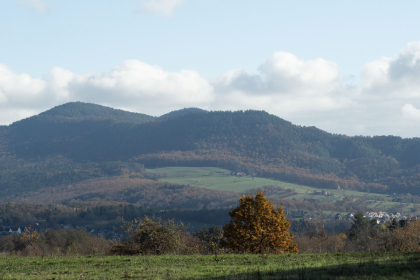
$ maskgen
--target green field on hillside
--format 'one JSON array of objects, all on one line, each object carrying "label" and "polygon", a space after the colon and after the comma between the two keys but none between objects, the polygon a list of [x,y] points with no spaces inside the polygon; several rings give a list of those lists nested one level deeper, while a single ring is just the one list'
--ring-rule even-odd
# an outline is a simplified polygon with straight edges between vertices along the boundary
[{"label": "green field on hillside", "polygon": [[[332,203],[347,196],[355,200],[364,197],[366,200],[365,205],[379,211],[386,211],[397,205],[401,207],[404,211],[410,212],[413,208],[413,204],[402,204],[398,202],[392,202],[392,197],[389,195],[363,192],[348,190],[324,189],[332,194],[332,196],[318,195],[313,194],[322,190],[320,189],[302,185],[279,181],[274,179],[245,176],[243,177],[231,176],[229,170],[213,167],[164,167],[166,168],[148,169],[145,171],[155,173],[164,176],[160,181],[218,190],[232,191],[240,193],[245,193],[266,186],[274,186],[286,189],[270,196],[271,198],[280,197],[287,199],[314,199]],[[287,189],[293,189],[295,194],[287,191]]]},{"label": "green field on hillside", "polygon": [[419,260],[419,253],[380,253],[376,254],[364,253],[351,253],[347,254],[336,253],[328,254],[294,255],[290,254],[276,255],[224,255],[214,256],[210,255],[174,256],[143,256],[119,257],[0,257],[0,279],[148,279],[279,279],[416,279],[420,279]]},{"label": "green field on hillside", "polygon": [[275,180],[255,177],[253,178],[246,176],[244,177],[230,176],[230,171],[225,169],[210,167],[165,167],[167,168],[152,169],[148,169],[145,171],[158,173],[166,177],[159,181],[162,181],[198,187],[203,187],[208,189],[233,191],[242,193],[252,189],[259,188],[266,186],[279,186],[285,188],[297,188],[297,187],[303,191],[311,189],[307,187]]}]

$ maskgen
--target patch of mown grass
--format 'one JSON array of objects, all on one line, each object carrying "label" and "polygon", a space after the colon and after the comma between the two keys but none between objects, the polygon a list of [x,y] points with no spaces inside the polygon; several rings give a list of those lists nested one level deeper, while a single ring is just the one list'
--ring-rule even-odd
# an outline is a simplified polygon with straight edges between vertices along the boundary
[{"label": "patch of mown grass", "polygon": [[213,256],[194,255],[190,256],[162,256],[100,257],[96,258],[76,257],[0,257],[0,279],[73,279],[77,278],[96,279],[224,279],[420,279],[420,253],[380,253],[376,254],[364,253],[356,253],[344,254],[336,253],[334,254],[301,254],[295,255],[289,254],[260,256],[262,255],[220,255],[217,259]]}]

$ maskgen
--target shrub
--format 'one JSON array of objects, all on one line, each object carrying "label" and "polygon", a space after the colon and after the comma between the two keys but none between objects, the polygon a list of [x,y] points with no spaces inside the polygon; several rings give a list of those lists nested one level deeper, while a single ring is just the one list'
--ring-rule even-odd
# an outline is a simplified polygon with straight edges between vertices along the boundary
[{"label": "shrub", "polygon": [[50,255],[103,255],[107,254],[111,242],[101,237],[93,236],[83,231],[71,229],[57,231],[53,230],[40,234],[28,227],[28,230],[21,234],[9,235],[0,238],[0,252],[4,252],[11,253],[15,251],[16,255],[23,256]]},{"label": "shrub", "polygon": [[164,221],[160,218],[150,218],[146,216],[144,219],[136,219],[132,222],[125,222],[122,227],[128,235],[128,238],[121,242],[115,244],[114,246],[110,248],[110,253],[120,255],[134,255],[138,254],[149,255],[147,254],[159,255],[171,253],[175,253],[182,248],[186,244],[183,244],[180,236],[185,226],[181,223],[176,223],[174,219]]}]

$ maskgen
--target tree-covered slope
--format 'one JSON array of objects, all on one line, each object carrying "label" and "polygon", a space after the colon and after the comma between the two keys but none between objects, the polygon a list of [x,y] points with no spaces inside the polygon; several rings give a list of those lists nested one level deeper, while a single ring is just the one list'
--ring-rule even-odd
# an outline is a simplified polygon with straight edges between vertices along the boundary
[{"label": "tree-covered slope", "polygon": [[188,114],[195,113],[201,113],[208,112],[204,110],[199,108],[183,108],[185,109],[176,110],[163,115],[158,118],[162,119],[166,119],[175,117]]},{"label": "tree-covered slope", "polygon": [[30,122],[35,119],[52,122],[53,121],[71,121],[91,119],[98,120],[110,120],[118,122],[128,122],[141,123],[151,121],[157,118],[139,113],[134,113],[99,105],[89,103],[77,102],[72,102],[57,106],[36,116],[14,123],[12,126],[18,125],[22,122]]},{"label": "tree-covered slope", "polygon": [[404,139],[392,136],[370,137],[351,137],[331,134],[314,127],[301,127],[262,111],[210,112],[198,109],[185,109],[157,119],[140,118],[145,115],[129,113],[91,104],[77,103],[69,103],[58,107],[34,117],[15,123],[0,131],[0,145],[8,154],[24,160],[60,156],[79,162],[134,161],[153,166],[187,165],[192,166],[218,166],[263,176],[269,176],[285,180],[326,188],[344,188],[367,189],[380,192],[389,191],[420,193],[418,174],[416,166],[420,165],[420,139]]}]

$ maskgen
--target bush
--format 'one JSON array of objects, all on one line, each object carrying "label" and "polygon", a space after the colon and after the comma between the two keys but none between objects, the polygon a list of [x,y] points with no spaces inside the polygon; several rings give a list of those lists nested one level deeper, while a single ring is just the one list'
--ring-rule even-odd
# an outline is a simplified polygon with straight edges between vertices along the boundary
[{"label": "bush", "polygon": [[193,235],[201,241],[201,252],[205,254],[217,254],[222,252],[222,249],[220,245],[220,241],[222,240],[223,236],[223,229],[217,226],[213,226],[209,228],[204,227],[202,228]]},{"label": "bush", "polygon": [[49,255],[103,255],[108,254],[108,250],[110,246],[110,241],[100,237],[90,235],[90,234],[83,231],[71,229],[56,231],[52,229],[42,234],[40,234],[31,229],[21,234],[9,235],[0,238],[0,252],[4,252],[9,253],[16,252],[16,255],[24,256]]},{"label": "bush", "polygon": [[196,242],[190,242],[193,237],[191,237],[182,232],[186,227],[181,223],[176,223],[174,219],[164,221],[160,218],[150,218],[146,216],[144,219],[136,219],[132,222],[126,222],[122,227],[129,236],[124,240],[115,244],[110,249],[110,254],[121,255],[135,255],[139,254],[146,255],[157,255],[187,252],[195,252],[192,248],[196,247]]}]

